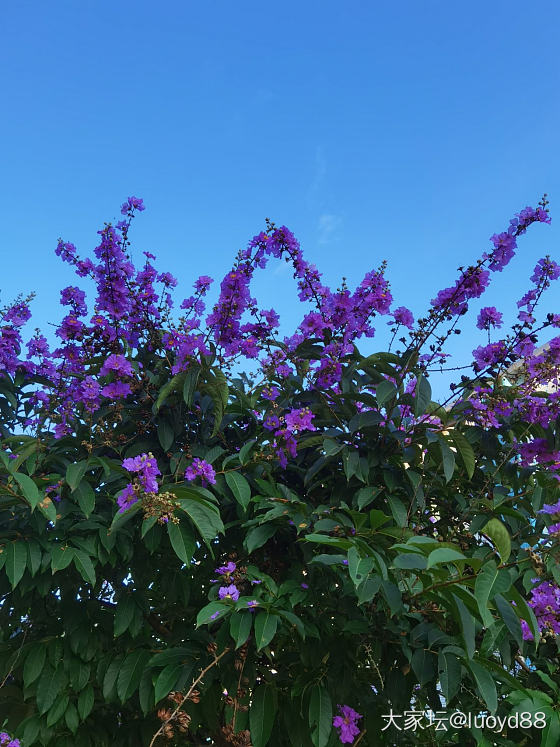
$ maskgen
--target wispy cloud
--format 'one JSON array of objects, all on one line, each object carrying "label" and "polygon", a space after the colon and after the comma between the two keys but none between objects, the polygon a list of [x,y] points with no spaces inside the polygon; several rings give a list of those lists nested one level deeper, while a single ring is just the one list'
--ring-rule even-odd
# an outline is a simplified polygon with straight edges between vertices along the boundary
[{"label": "wispy cloud", "polygon": [[318,225],[318,244],[326,244],[335,238],[336,231],[342,222],[342,218],[338,215],[330,213],[324,213],[319,216]]},{"label": "wispy cloud", "polygon": [[316,209],[318,204],[322,203],[324,199],[323,193],[326,180],[327,170],[327,161],[323,147],[320,145],[316,145],[312,180],[309,187],[307,196],[310,207]]}]

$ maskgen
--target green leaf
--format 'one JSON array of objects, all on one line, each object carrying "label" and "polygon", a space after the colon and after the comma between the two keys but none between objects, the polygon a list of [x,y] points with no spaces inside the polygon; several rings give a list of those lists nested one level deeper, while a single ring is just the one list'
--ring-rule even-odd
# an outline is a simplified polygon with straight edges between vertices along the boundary
[{"label": "green leaf", "polygon": [[221,424],[226,406],[227,406],[229,395],[229,391],[226,377],[220,369],[213,369],[213,378],[208,381],[203,383],[200,387],[201,393],[208,394],[212,400],[213,406],[214,423],[211,438],[213,438],[217,433]]},{"label": "green leaf", "polygon": [[95,570],[90,557],[83,551],[75,548],[73,549],[74,557],[74,565],[84,580],[90,583],[92,587],[95,586],[96,578]]},{"label": "green leaf", "polygon": [[460,598],[456,594],[452,594],[458,610],[461,623],[461,633],[469,659],[473,658],[475,650],[475,625],[474,618]]},{"label": "green leaf", "polygon": [[129,699],[137,688],[148,660],[150,659],[150,654],[148,651],[138,650],[129,654],[122,664],[117,681],[117,694],[122,703]]},{"label": "green leaf", "polygon": [[82,480],[77,487],[75,491],[75,496],[79,506],[87,519],[93,511],[95,506],[95,494],[93,488],[87,480]]},{"label": "green leaf", "polygon": [[245,477],[238,472],[234,471],[230,471],[225,473],[225,479],[237,502],[240,504],[244,511],[246,510],[251,498],[251,489],[249,484]]},{"label": "green leaf", "polygon": [[416,569],[423,570],[427,568],[427,560],[425,556],[415,553],[404,553],[396,556],[393,562],[394,567],[402,569]]},{"label": "green leaf", "polygon": [[439,677],[443,694],[447,705],[458,691],[461,679],[461,664],[460,660],[456,654],[442,650],[438,656],[438,663]]},{"label": "green leaf", "polygon": [[160,389],[154,408],[154,413],[157,413],[166,399],[175,391],[177,391],[183,388],[186,375],[184,371],[177,374]]},{"label": "green leaf", "polygon": [[269,611],[262,610],[256,615],[254,627],[255,629],[255,641],[257,645],[257,651],[259,651],[270,643],[276,633],[278,623],[278,619],[277,615],[273,614]]},{"label": "green leaf", "polygon": [[417,417],[425,413],[427,407],[431,400],[432,393],[430,384],[426,377],[422,374],[419,374],[416,382],[414,404],[414,415]]},{"label": "green leaf", "polygon": [[132,506],[123,512],[119,510],[115,515],[113,519],[110,527],[108,531],[108,535],[112,533],[130,520],[140,510],[141,506],[141,501],[136,501]]},{"label": "green leaf", "polygon": [[118,637],[124,633],[129,627],[135,616],[136,608],[136,604],[133,598],[130,594],[127,594],[118,601],[116,608],[114,620],[114,638]]},{"label": "green leaf", "polygon": [[494,713],[497,708],[497,693],[494,679],[488,671],[475,661],[466,662],[470,669],[479,692],[491,713]]},{"label": "green leaf", "polygon": [[51,564],[52,574],[67,567],[71,563],[74,558],[74,549],[68,546],[54,545],[51,554]]},{"label": "green leaf", "polygon": [[197,528],[201,536],[209,547],[210,541],[216,538],[218,534],[224,532],[224,527],[219,512],[214,505],[202,500],[196,501],[182,498],[179,502],[180,507],[190,518]]},{"label": "green leaf", "polygon": [[61,690],[67,682],[62,668],[54,669],[48,665],[43,671],[37,686],[36,699],[37,707],[40,714],[43,714],[50,709]]},{"label": "green leaf", "polygon": [[253,690],[249,715],[251,739],[253,747],[265,747],[269,740],[272,730],[276,714],[276,702],[275,691],[273,687],[268,685],[260,685]]},{"label": "green leaf", "polygon": [[24,541],[17,541],[15,542],[10,542],[6,545],[5,552],[6,557],[5,564],[6,573],[13,590],[17,585],[23,576],[27,563],[27,550]]},{"label": "green leaf", "polygon": [[519,648],[522,649],[523,645],[523,639],[521,625],[519,619],[510,602],[506,601],[500,594],[496,594],[494,601],[506,626],[517,643]]},{"label": "green leaf", "polygon": [[159,421],[157,428],[158,439],[162,448],[164,452],[168,451],[172,445],[174,441],[174,431],[172,425],[166,420],[164,419]]},{"label": "green leaf", "polygon": [[397,390],[395,386],[390,382],[386,380],[382,380],[376,387],[375,394],[379,407],[381,407],[389,400],[395,398],[397,394]]},{"label": "green leaf", "polygon": [[243,447],[239,450],[238,457],[241,465],[245,465],[248,461],[247,458],[257,442],[254,438],[245,443]]},{"label": "green leaf", "polygon": [[94,691],[92,685],[88,684],[86,688],[80,692],[78,699],[78,711],[81,721],[85,721],[93,709],[94,701]]},{"label": "green leaf", "polygon": [[402,528],[406,527],[408,522],[408,512],[402,501],[398,498],[388,494],[387,499],[392,514],[398,526]]},{"label": "green leaf", "polygon": [[445,438],[439,434],[437,436],[439,442],[442,459],[444,474],[447,482],[449,482],[453,476],[455,468],[455,455]]},{"label": "green leaf", "polygon": [[236,649],[243,645],[247,640],[251,630],[253,619],[253,614],[249,611],[239,611],[231,615],[230,622],[230,633],[236,644]]},{"label": "green leaf", "polygon": [[427,567],[429,569],[438,564],[452,562],[459,560],[466,560],[466,557],[462,553],[450,548],[438,548],[429,553]]},{"label": "green leaf", "polygon": [[314,747],[326,747],[329,740],[332,728],[332,704],[330,696],[327,690],[319,684],[312,686],[309,708],[309,725],[311,729],[311,739]]},{"label": "green leaf", "polygon": [[53,502],[50,497],[46,497],[41,501],[39,502],[38,506],[41,512],[45,517],[49,521],[56,525],[57,516],[55,504]]},{"label": "green leaf", "polygon": [[88,467],[88,460],[84,460],[68,465],[66,472],[66,481],[72,491],[74,491],[83,478]]},{"label": "green leaf", "polygon": [[80,719],[75,705],[71,702],[68,706],[66,710],[65,717],[65,721],[68,728],[74,735],[79,727]]},{"label": "green leaf", "polygon": [[560,743],[560,718],[556,712],[546,713],[546,725],[541,732],[541,740],[540,747],[557,747]]},{"label": "green leaf", "polygon": [[255,550],[264,545],[277,531],[277,526],[271,523],[263,524],[263,525],[251,528],[247,533],[244,540],[244,544],[249,554],[250,554]]},{"label": "green leaf", "polygon": [[179,559],[188,566],[189,566],[193,558],[194,553],[196,549],[196,542],[193,535],[192,530],[188,527],[181,524],[176,524],[170,521],[167,525],[167,530],[172,547]]},{"label": "green leaf", "polygon": [[493,618],[488,609],[488,603],[497,593],[501,593],[507,591],[511,584],[511,579],[507,571],[499,571],[494,561],[490,559],[482,568],[478,574],[475,583],[474,593],[482,619],[487,628],[493,623]]},{"label": "green leaf", "polygon": [[197,615],[196,626],[197,628],[204,624],[208,624],[220,619],[232,610],[231,606],[222,602],[217,601],[211,602],[202,608]]},{"label": "green leaf", "polygon": [[155,683],[155,703],[156,705],[174,689],[176,684],[183,669],[183,665],[179,664],[169,664],[159,674]]},{"label": "green leaf", "polygon": [[103,678],[103,685],[102,690],[103,698],[107,701],[113,700],[116,693],[116,684],[123,658],[122,656],[119,656],[111,660]]},{"label": "green leaf", "polygon": [[527,623],[535,641],[535,645],[539,643],[540,637],[540,629],[535,615],[532,609],[513,584],[508,591],[508,597],[512,599],[515,603],[515,610],[519,617]]},{"label": "green leaf", "polygon": [[40,493],[34,481],[27,475],[15,472],[13,476],[18,483],[25,497],[28,501],[32,509],[35,509],[40,498]]},{"label": "green leaf", "polygon": [[480,530],[492,540],[498,551],[502,563],[506,563],[510,557],[511,551],[511,542],[509,534],[505,526],[497,518],[493,518]]},{"label": "green leaf", "polygon": [[69,702],[69,697],[68,693],[61,693],[58,697],[48,713],[47,718],[47,726],[50,727],[52,726],[63,717]]},{"label": "green leaf", "polygon": [[436,658],[434,653],[424,648],[419,648],[415,650],[411,660],[411,665],[421,687],[434,678],[436,674]]},{"label": "green leaf", "polygon": [[43,670],[46,656],[46,646],[42,644],[34,644],[26,658],[23,670],[23,678],[26,689],[37,679]]},{"label": "green leaf", "polygon": [[471,479],[473,476],[475,468],[475,456],[474,451],[470,443],[462,433],[454,429],[451,434],[452,441],[463,461],[468,478]]},{"label": "green leaf", "polygon": [[33,578],[41,566],[42,558],[42,553],[41,548],[37,541],[32,539],[27,542],[28,559],[27,566]]},{"label": "green leaf", "polygon": [[197,388],[201,368],[198,364],[191,363],[186,373],[183,389],[183,398],[187,407],[190,408]]},{"label": "green leaf", "polygon": [[365,507],[372,503],[382,490],[382,488],[363,487],[359,490],[356,497],[357,501],[358,510],[362,511],[361,510]]}]

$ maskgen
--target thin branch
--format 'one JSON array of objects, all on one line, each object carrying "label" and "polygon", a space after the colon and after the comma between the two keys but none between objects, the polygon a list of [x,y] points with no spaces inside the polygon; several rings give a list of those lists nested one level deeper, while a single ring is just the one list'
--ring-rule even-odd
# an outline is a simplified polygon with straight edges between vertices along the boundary
[{"label": "thin branch", "polygon": [[222,653],[217,656],[214,654],[214,660],[204,669],[193,683],[186,694],[166,721],[163,722],[158,730],[154,735],[148,747],[153,747],[158,737],[163,735],[163,732],[165,728],[176,716],[186,701],[188,700],[196,686],[204,677],[207,672],[220,661],[223,656],[231,650],[227,646]]}]

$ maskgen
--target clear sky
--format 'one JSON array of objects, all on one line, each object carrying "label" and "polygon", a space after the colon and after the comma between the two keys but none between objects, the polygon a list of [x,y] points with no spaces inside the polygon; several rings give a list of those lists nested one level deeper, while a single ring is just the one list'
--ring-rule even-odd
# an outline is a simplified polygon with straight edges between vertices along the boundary
[{"label": "clear sky", "polygon": [[[263,227],[265,216],[289,227],[300,240],[306,257],[323,271],[325,282],[336,287],[344,274],[352,286],[385,258],[397,305],[407,304],[418,316],[439,288],[453,283],[458,265],[470,263],[489,247],[488,236],[506,227],[510,215],[549,192],[553,225],[535,226],[520,243],[520,252],[508,270],[496,279],[482,305],[496,304],[510,320],[536,260],[547,252],[558,259],[560,228],[560,5],[549,0],[533,5],[518,0],[453,2],[428,0],[391,3],[323,0],[226,2],[83,0],[55,0],[51,3],[23,1],[3,4],[0,36],[3,112],[0,122],[2,193],[1,299],[4,304],[19,292],[37,291],[34,319],[41,328],[58,319],[57,294],[74,276],[53,254],[59,235],[85,253],[95,247],[98,227],[117,218],[120,204],[129,194],[143,197],[147,208],[134,225],[135,256],[148,249],[158,256],[158,267],[179,276],[181,298],[190,293],[190,283],[201,273],[220,279],[229,268],[235,252]],[[256,295],[265,307],[273,305],[283,319],[282,331],[289,333],[302,317],[290,272],[276,261],[255,283]],[[455,339],[456,350],[464,356],[484,339],[482,333]],[[560,311],[558,287],[550,291],[545,309]],[[382,320],[373,347],[383,348]]]}]

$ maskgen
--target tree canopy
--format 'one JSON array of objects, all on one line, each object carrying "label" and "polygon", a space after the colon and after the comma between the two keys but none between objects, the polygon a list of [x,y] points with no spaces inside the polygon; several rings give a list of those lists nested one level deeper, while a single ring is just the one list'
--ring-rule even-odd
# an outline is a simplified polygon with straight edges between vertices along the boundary
[{"label": "tree canopy", "polygon": [[[433,402],[430,380],[446,359],[446,342],[459,330],[471,305],[514,257],[518,239],[534,222],[549,222],[546,200],[517,214],[479,260],[460,269],[457,280],[433,299],[425,316],[416,321],[404,305],[395,308],[383,267],[367,273],[357,289],[326,287],[288,229],[269,223],[237,256],[207,316],[203,302],[213,280],[204,274],[194,282],[194,295],[173,307],[174,276],[156,269],[150,253],[136,266],[129,238],[131,223],[144,204],[133,196],[122,207],[123,221],[103,226],[93,258],[82,258],[72,244],[60,240],[55,253],[75,268],[80,285],[95,288],[93,306],[80,286],[60,291],[65,312],[53,343],[38,331],[25,340],[31,299],[18,299],[3,309],[0,336],[0,725],[25,747],[204,745],[332,747],[337,744],[557,745],[560,741],[559,696],[560,570],[558,566],[560,450],[559,414],[560,314],[540,312],[543,292],[560,276],[560,267],[548,257],[538,261],[511,331],[492,341],[503,315],[491,305],[480,310],[476,326],[488,332],[488,343],[474,350],[470,374],[459,377],[447,402]],[[280,339],[276,311],[261,308],[250,292],[252,275],[272,257],[290,262],[304,312],[294,335]],[[392,348],[364,356],[358,349],[380,323],[390,325]],[[457,712],[473,715],[470,723],[449,722]],[[499,720],[482,723],[480,713]]]}]

